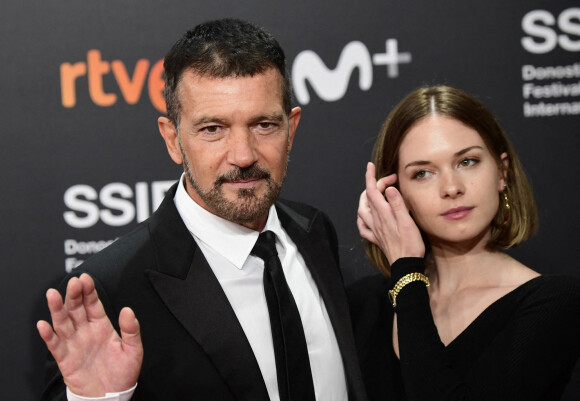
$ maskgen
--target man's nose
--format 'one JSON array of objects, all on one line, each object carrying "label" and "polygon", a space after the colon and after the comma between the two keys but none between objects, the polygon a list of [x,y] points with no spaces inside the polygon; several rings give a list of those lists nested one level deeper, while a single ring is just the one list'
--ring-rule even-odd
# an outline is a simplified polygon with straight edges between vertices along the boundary
[{"label": "man's nose", "polygon": [[228,163],[242,168],[250,166],[256,162],[258,153],[256,148],[258,139],[255,136],[249,129],[239,128],[235,128],[230,134],[228,145]]}]

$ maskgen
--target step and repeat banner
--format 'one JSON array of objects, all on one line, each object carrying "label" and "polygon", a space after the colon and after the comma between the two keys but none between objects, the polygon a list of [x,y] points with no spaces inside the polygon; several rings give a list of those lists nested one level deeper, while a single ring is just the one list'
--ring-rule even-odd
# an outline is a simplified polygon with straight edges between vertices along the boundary
[{"label": "step and repeat banner", "polygon": [[[42,387],[45,349],[36,332],[35,321],[48,315],[43,293],[88,257],[107,246],[153,213],[169,186],[179,178],[181,170],[169,158],[157,127],[157,117],[164,112],[162,59],[172,43],[188,29],[205,20],[224,17],[248,18],[274,33],[286,51],[297,104],[304,110],[295,141],[283,197],[310,203],[326,211],[334,221],[340,240],[340,254],[347,283],[374,272],[365,258],[355,223],[358,198],[364,187],[364,174],[378,130],[389,111],[405,94],[423,84],[451,84],[472,93],[492,110],[510,137],[528,173],[540,209],[540,233],[512,253],[540,273],[580,275],[577,252],[580,226],[578,162],[580,147],[580,5],[579,1],[503,0],[478,1],[446,0],[435,2],[409,0],[317,1],[166,1],[140,0],[69,1],[11,0],[3,3],[0,19],[0,36],[1,194],[0,252],[3,278],[1,282],[0,400],[37,400]],[[567,400],[580,400],[580,380],[577,374],[567,394]]]}]

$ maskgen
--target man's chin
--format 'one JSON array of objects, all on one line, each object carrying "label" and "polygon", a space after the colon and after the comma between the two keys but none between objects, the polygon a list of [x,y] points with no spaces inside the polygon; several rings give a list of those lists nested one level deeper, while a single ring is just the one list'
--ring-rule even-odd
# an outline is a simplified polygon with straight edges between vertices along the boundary
[{"label": "man's chin", "polygon": [[223,183],[212,190],[204,193],[196,188],[196,193],[203,201],[209,211],[225,219],[245,226],[254,225],[258,223],[264,223],[270,208],[277,199],[280,192],[281,186],[277,185],[271,186],[266,180],[260,180],[258,185],[248,188],[234,188],[230,185]]},{"label": "man's chin", "polygon": [[264,221],[267,217],[271,204],[267,202],[257,202],[257,199],[252,202],[239,202],[239,199],[238,202],[229,204],[227,210],[222,210],[222,217],[226,218],[226,219],[239,224],[246,225],[260,221]]}]

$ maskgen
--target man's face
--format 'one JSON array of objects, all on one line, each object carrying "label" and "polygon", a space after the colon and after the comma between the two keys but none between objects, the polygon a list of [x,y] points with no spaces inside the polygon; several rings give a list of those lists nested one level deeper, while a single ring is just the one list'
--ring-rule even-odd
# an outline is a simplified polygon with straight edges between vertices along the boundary
[{"label": "man's face", "polygon": [[173,161],[184,165],[187,181],[186,189],[191,198],[207,210],[230,221],[258,230],[264,227],[269,208],[279,195],[286,170],[288,158],[301,112],[299,108],[294,108],[288,117],[284,111],[282,102],[281,77],[276,69],[268,69],[265,73],[249,77],[212,78],[198,75],[191,71],[185,71],[177,90],[181,107],[181,117],[178,129],[165,117],[159,118],[159,127]]}]

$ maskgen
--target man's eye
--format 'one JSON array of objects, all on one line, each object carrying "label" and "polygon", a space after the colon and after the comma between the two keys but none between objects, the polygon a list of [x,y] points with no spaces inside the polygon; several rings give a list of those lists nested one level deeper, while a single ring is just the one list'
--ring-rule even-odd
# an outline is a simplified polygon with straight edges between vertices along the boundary
[{"label": "man's eye", "polygon": [[268,129],[273,127],[274,125],[273,123],[267,122],[260,122],[259,124],[258,122],[258,127],[262,129]]},{"label": "man's eye", "polygon": [[207,133],[217,133],[219,131],[220,127],[218,126],[209,126],[205,127],[201,130]]}]

